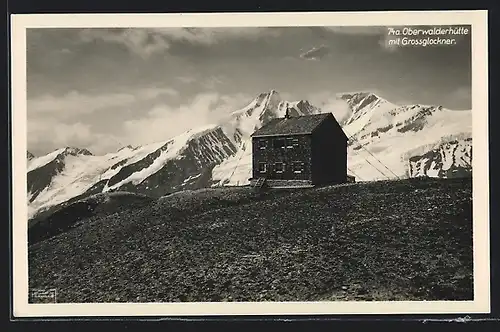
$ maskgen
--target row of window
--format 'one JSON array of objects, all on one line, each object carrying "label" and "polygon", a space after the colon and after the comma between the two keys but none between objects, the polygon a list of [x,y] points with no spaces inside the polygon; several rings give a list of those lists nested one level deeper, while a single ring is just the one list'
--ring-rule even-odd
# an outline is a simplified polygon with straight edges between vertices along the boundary
[{"label": "row of window", "polygon": [[[292,148],[299,145],[299,141],[298,138],[288,137],[290,138],[276,138],[272,139],[273,147],[276,148]],[[259,139],[259,148],[262,149],[266,149],[268,146],[268,140],[266,139]]]},{"label": "row of window", "polygon": [[[274,168],[274,172],[278,173],[282,173],[285,172],[286,168],[286,164],[282,162],[276,162],[273,164]],[[299,161],[297,161],[292,163],[292,170],[296,173],[301,173],[304,169],[304,163]],[[268,164],[264,162],[259,162],[259,172],[262,173],[267,173],[268,171]]]}]

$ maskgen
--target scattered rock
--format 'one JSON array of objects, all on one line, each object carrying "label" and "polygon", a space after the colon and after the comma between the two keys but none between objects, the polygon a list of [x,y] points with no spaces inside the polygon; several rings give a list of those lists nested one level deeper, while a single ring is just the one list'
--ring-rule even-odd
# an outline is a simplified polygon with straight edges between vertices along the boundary
[{"label": "scattered rock", "polygon": [[[444,180],[425,179],[420,181],[390,181],[281,193],[271,191],[260,197],[243,190],[205,191],[188,195],[172,195],[144,207],[88,217],[78,226],[29,246],[29,288],[57,288],[59,302],[109,302],[264,301],[300,301],[337,299],[386,300],[395,298],[409,300],[472,300],[472,242],[471,181],[462,179]],[[215,222],[224,223],[224,227],[212,227]],[[249,254],[258,255],[253,258],[242,258]],[[329,233],[333,226],[336,234]]]}]

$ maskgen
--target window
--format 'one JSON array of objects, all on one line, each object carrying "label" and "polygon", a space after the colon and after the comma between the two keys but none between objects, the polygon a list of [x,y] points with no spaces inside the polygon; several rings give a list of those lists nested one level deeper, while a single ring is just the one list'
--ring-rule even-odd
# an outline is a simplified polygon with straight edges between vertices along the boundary
[{"label": "window", "polygon": [[276,138],[274,141],[274,148],[285,148],[285,139],[283,138]]},{"label": "window", "polygon": [[276,162],[275,165],[275,172],[278,173],[283,173],[285,169],[285,164],[282,162]]},{"label": "window", "polygon": [[259,149],[266,149],[267,147],[267,140],[265,139],[259,139],[258,142]]},{"label": "window", "polygon": [[263,162],[259,162],[259,168],[258,168],[260,173],[266,173],[267,171],[267,164]]},{"label": "window", "polygon": [[292,137],[288,138],[287,137],[286,142],[287,148],[293,148],[294,144],[293,145],[294,138],[290,138]]},{"label": "window", "polygon": [[297,147],[298,145],[299,147],[299,139],[297,138],[293,138],[292,141],[292,145]]},{"label": "window", "polygon": [[293,163],[293,169],[294,173],[302,173],[302,172],[304,169],[304,163],[299,161],[297,161]]}]

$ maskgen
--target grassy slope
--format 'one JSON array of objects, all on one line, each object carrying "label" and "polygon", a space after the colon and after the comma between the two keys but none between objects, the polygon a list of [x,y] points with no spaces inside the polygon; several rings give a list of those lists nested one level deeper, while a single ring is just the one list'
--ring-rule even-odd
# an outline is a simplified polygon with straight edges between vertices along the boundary
[{"label": "grassy slope", "polygon": [[94,216],[80,226],[29,248],[30,288],[57,288],[59,301],[93,302],[200,301],[375,300],[403,300],[472,299],[472,244],[471,179],[386,182],[304,190],[285,193],[269,193],[259,196],[244,188],[224,189],[172,195],[143,208],[120,212],[104,217]]}]

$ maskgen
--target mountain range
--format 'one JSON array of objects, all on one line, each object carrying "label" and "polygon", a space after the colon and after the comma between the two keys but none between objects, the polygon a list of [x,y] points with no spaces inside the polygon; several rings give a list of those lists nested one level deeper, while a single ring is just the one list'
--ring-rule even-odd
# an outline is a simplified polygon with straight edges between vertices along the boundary
[{"label": "mountain range", "polygon": [[[221,123],[191,129],[177,136],[163,141],[136,147],[129,145],[117,151],[103,155],[93,155],[89,150],[72,147],[64,147],[42,156],[35,156],[27,151],[28,218],[31,218],[53,207],[95,194],[113,191],[128,191],[158,197],[182,190],[224,185],[246,185],[251,175],[251,134],[271,119],[284,116],[287,108],[291,116],[308,115],[336,111],[317,107],[306,100],[292,101],[283,100],[277,91],[271,90],[258,96],[245,107],[233,112]],[[392,103],[374,93],[368,92],[339,93],[336,98],[347,105],[348,111],[339,121],[349,139],[348,152],[348,170],[359,181],[365,181],[422,176],[439,177],[457,177],[472,174],[472,112],[451,110],[438,105],[400,105]]]}]

